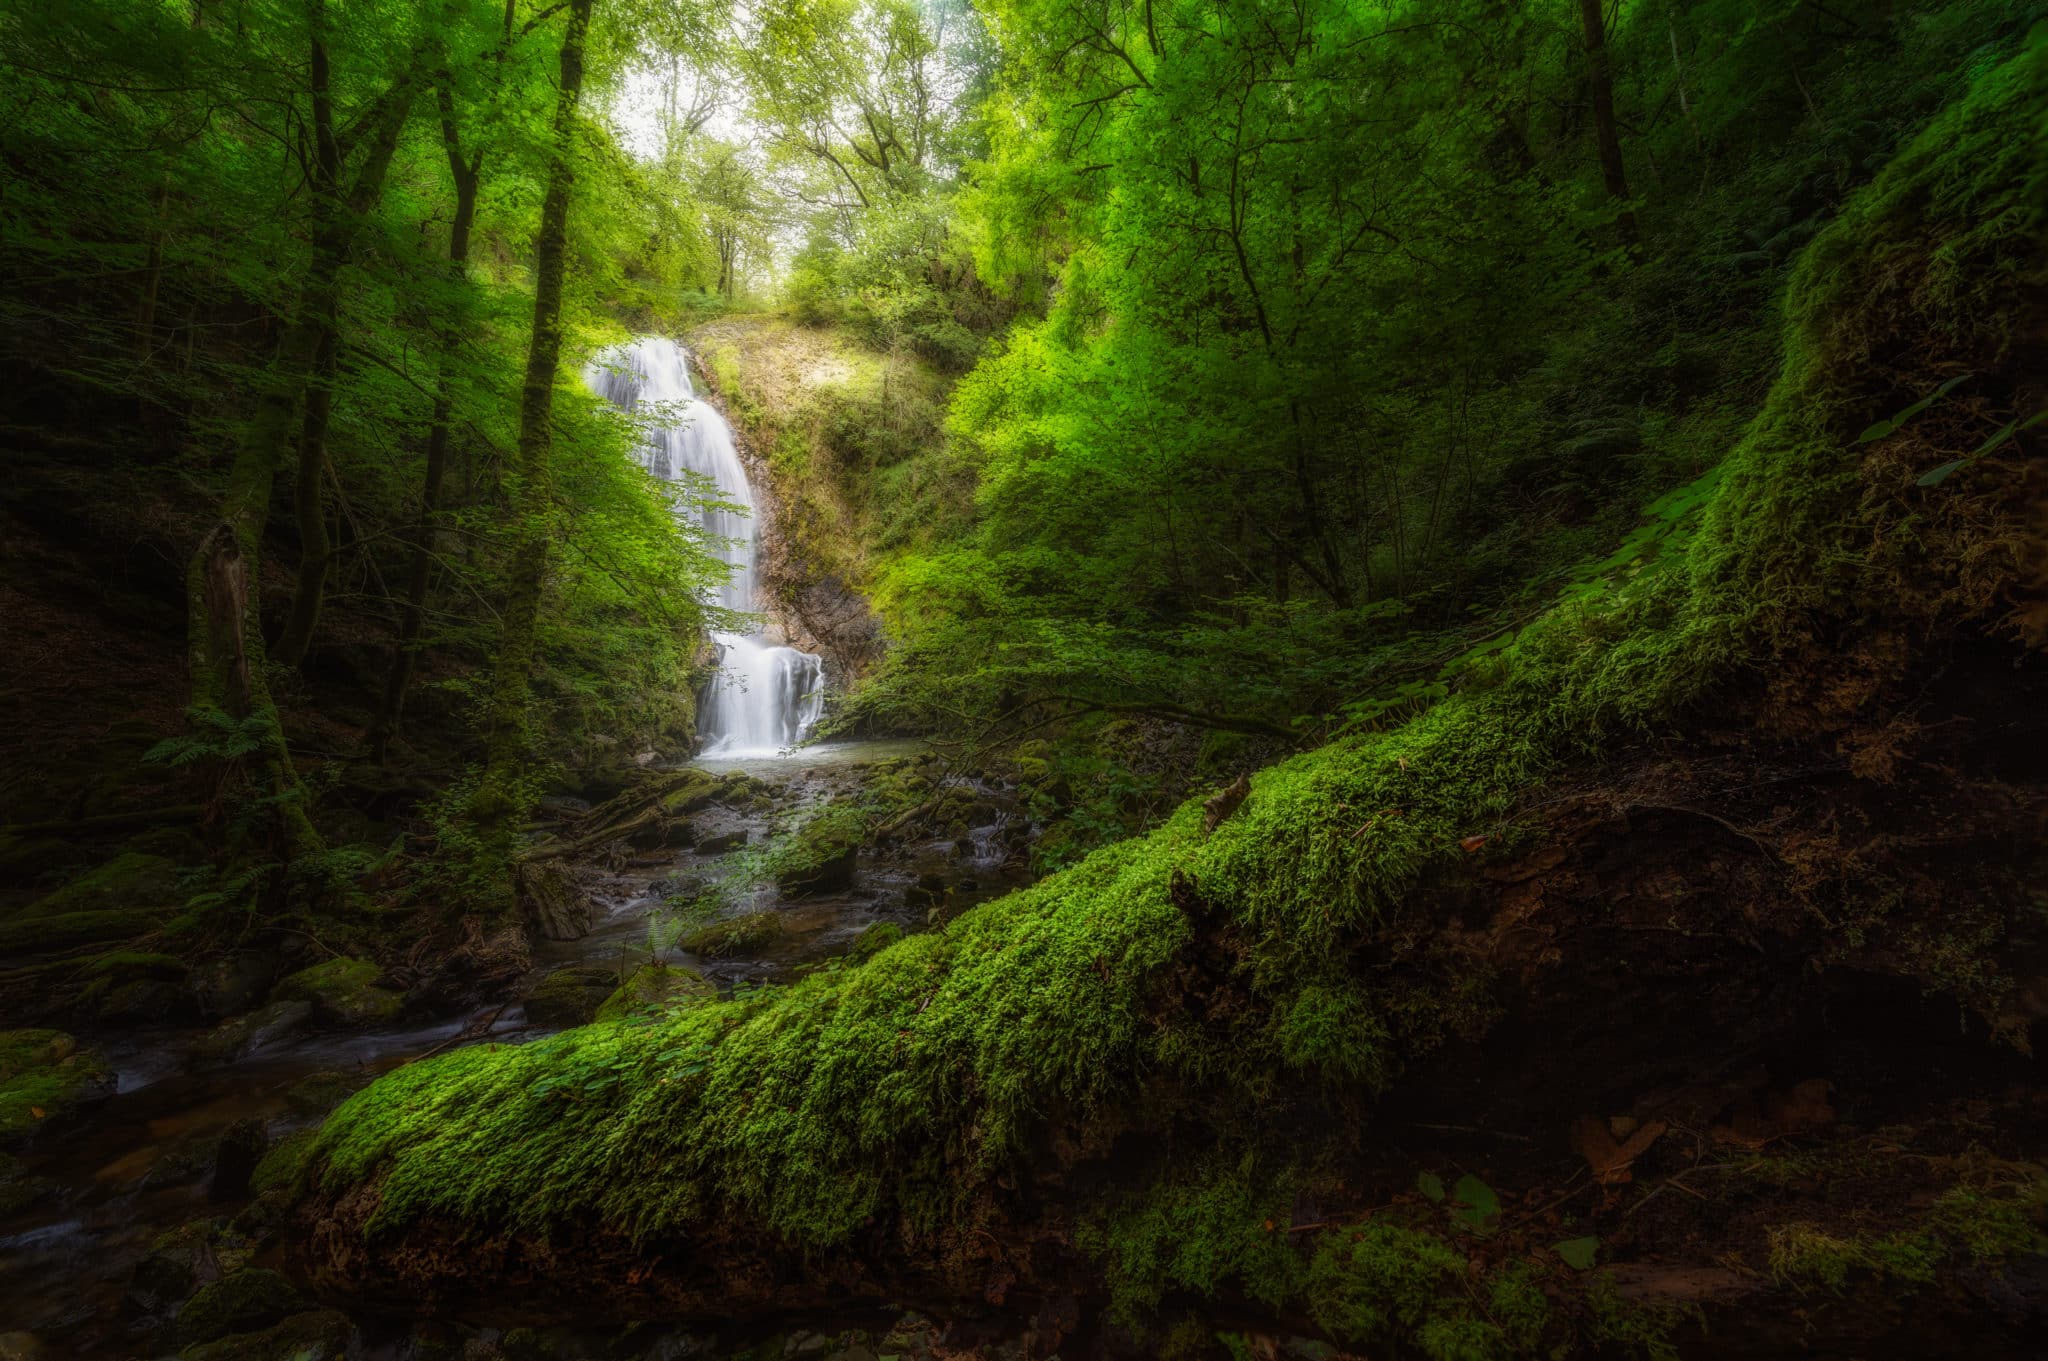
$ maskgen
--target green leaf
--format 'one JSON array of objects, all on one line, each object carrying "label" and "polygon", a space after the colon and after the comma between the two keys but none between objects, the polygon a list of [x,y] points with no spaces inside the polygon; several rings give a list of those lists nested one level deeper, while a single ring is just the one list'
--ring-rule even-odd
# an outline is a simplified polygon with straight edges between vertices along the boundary
[{"label": "green leaf", "polygon": [[1442,1203],[1446,1196],[1446,1189],[1441,1179],[1432,1172],[1424,1171],[1417,1177],[1417,1188],[1432,1202]]},{"label": "green leaf", "polygon": [[1867,444],[1884,438],[1895,432],[1899,423],[1897,418],[1878,421],[1865,429],[1856,440],[1856,444]]},{"label": "green leaf", "polygon": [[1554,1244],[1553,1250],[1566,1265],[1577,1271],[1589,1270],[1594,1264],[1599,1246],[1599,1239],[1595,1236],[1586,1236]]},{"label": "green leaf", "polygon": [[1916,485],[1922,487],[1931,487],[1939,484],[1955,471],[1971,461],[1970,459],[1955,459],[1932,470],[1917,479]]},{"label": "green leaf", "polygon": [[1468,1231],[1477,1235],[1488,1235],[1495,1231],[1501,1209],[1497,1194],[1481,1180],[1469,1173],[1459,1179],[1452,1190],[1452,1197],[1460,1206],[1450,1211],[1453,1221]]}]

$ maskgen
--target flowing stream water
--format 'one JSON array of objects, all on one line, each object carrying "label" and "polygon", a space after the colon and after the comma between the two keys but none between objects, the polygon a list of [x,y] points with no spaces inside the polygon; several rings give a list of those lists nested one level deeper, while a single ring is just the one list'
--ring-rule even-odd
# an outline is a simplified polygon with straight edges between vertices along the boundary
[{"label": "flowing stream water", "polygon": [[[608,401],[627,411],[655,408],[641,458],[653,475],[675,483],[694,473],[714,483],[720,505],[700,505],[695,513],[730,572],[711,603],[750,615],[759,609],[759,526],[754,495],[728,425],[716,408],[695,396],[685,351],[672,340],[652,336],[635,339],[601,354],[586,371],[586,382]],[[820,658],[790,646],[768,631],[743,634],[715,630],[711,636],[720,653],[720,668],[701,701],[698,722],[706,756],[729,757],[772,754],[799,743],[819,718],[823,700],[823,670]]]}]

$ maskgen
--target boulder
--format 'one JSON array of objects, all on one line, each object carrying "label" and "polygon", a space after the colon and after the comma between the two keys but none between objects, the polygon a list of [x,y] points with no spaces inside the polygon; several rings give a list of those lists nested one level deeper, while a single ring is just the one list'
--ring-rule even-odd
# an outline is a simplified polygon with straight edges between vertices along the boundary
[{"label": "boulder", "polygon": [[708,958],[716,958],[758,948],[782,936],[787,928],[780,915],[772,910],[706,923],[685,932],[678,940],[677,945],[688,953]]},{"label": "boulder", "polygon": [[215,1202],[239,1200],[249,1195],[252,1175],[268,1150],[269,1140],[264,1120],[250,1116],[234,1123],[225,1130],[216,1144],[208,1182],[208,1198]]},{"label": "boulder", "polygon": [[569,965],[553,970],[541,979],[524,1002],[527,1018],[536,1025],[566,1028],[588,1024],[618,988],[619,982],[616,970],[605,966]]},{"label": "boulder", "polygon": [[678,1006],[717,997],[717,988],[693,969],[654,963],[641,967],[600,1005],[595,1014],[597,1020],[616,1020],[643,1014],[657,1014]]},{"label": "boulder", "polygon": [[201,1288],[178,1312],[176,1334],[180,1348],[188,1348],[240,1334],[262,1331],[301,1311],[304,1301],[295,1287],[280,1273],[268,1269],[244,1268]]},{"label": "boulder", "polygon": [[23,910],[17,917],[39,918],[88,912],[145,909],[160,915],[182,904],[184,896],[176,884],[176,864],[164,857],[128,851],[76,878]]},{"label": "boulder", "polygon": [[772,866],[778,887],[787,895],[794,896],[842,891],[852,885],[857,858],[866,830],[866,820],[857,808],[847,803],[829,807],[807,820],[792,837],[773,853]]},{"label": "boulder", "polygon": [[904,936],[904,931],[898,924],[891,922],[876,922],[865,928],[856,938],[848,953],[848,958],[856,962],[863,962],[900,941]]},{"label": "boulder", "polygon": [[741,849],[748,843],[749,835],[748,829],[742,828],[731,832],[698,840],[695,846],[696,852],[701,855],[718,855]]},{"label": "boulder", "polygon": [[278,1000],[258,1010],[226,1019],[194,1047],[199,1057],[220,1062],[230,1062],[244,1054],[261,1050],[303,1029],[312,1019],[314,1008],[309,1000]]},{"label": "boulder", "polygon": [[395,1021],[403,1007],[403,994],[376,984],[383,971],[371,961],[342,956],[291,974],[279,983],[273,993],[274,1000],[309,1002],[316,1020],[349,1028],[364,1028]]},{"label": "boulder", "polygon": [[191,973],[190,986],[204,1015],[215,1018],[231,1016],[248,1011],[258,1005],[268,992],[277,974],[278,962],[275,956],[267,952],[259,951],[229,955],[200,965]]},{"label": "boulder", "polygon": [[514,869],[515,891],[522,911],[533,933],[542,939],[557,940],[579,939],[589,933],[592,923],[592,904],[577,883],[573,872],[565,861],[557,859],[517,863]]},{"label": "boulder", "polygon": [[71,1035],[52,1030],[0,1031],[0,1143],[22,1139],[96,1101],[112,1095],[115,1076],[103,1060],[91,1050],[81,1050]]}]

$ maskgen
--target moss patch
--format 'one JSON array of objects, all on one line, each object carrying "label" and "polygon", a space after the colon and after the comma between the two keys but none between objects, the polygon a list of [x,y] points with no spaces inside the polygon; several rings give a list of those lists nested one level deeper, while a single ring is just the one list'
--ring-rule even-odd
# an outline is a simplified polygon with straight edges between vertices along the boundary
[{"label": "moss patch", "polygon": [[715,998],[717,988],[694,970],[661,964],[648,964],[638,969],[598,1007],[595,1019],[605,1021],[660,1014],[672,1008]]},{"label": "moss patch", "polygon": [[0,1031],[0,1142],[21,1138],[99,1098],[112,1094],[113,1072],[95,1052],[80,1049],[72,1036],[53,1030]]},{"label": "moss patch", "polygon": [[279,982],[272,994],[275,1001],[306,1001],[313,1006],[315,1015],[326,1022],[349,1027],[364,1027],[393,1022],[403,1009],[404,999],[399,993],[376,985],[383,971],[371,961],[344,957],[331,960],[290,975]]}]

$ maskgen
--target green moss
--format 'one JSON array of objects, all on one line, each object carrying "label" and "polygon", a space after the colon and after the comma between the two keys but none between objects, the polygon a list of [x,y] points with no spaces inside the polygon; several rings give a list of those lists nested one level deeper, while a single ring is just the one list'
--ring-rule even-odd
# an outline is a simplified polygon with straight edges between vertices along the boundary
[{"label": "green moss", "polygon": [[142,908],[167,914],[184,900],[176,885],[176,865],[164,857],[128,852],[86,873],[23,910],[20,918],[45,918],[88,912],[101,912]]},{"label": "green moss", "polygon": [[0,1142],[31,1135],[47,1123],[62,1118],[95,1099],[111,1093],[113,1073],[93,1051],[79,1049],[74,1038],[60,1031],[38,1029],[0,1032]]},{"label": "green moss", "polygon": [[1973,1262],[1994,1262],[2042,1250],[2048,1243],[2041,1226],[2048,1211],[2048,1174],[2036,1169],[2030,1178],[1995,1188],[1962,1183],[1944,1192],[1915,1224],[1886,1233],[1841,1235],[1804,1221],[1774,1227],[1769,1234],[1769,1264],[1774,1277],[1791,1284],[1839,1291],[1856,1272],[1868,1272],[1901,1284],[1918,1285],[1933,1282],[1941,1264],[1959,1258]]},{"label": "green moss", "polygon": [[618,973],[612,968],[596,965],[569,965],[555,969],[542,978],[525,999],[524,1006],[528,1019],[535,1024],[553,1027],[581,1026],[591,1021],[619,987]]},{"label": "green moss", "polygon": [[[1486,1013],[1484,975],[1432,954],[1418,882],[1466,863],[1460,840],[1478,832],[1510,845],[1529,790],[1615,734],[1665,730],[1714,684],[1810,648],[1817,619],[1871,605],[1897,609],[1898,562],[1891,490],[1868,492],[1854,435],[1896,398],[1867,377],[1873,346],[1908,348],[1925,372],[1995,359],[2013,319],[1997,303],[2048,283],[2042,255],[2048,160],[2035,133],[2048,98],[2048,49],[1997,68],[1934,125],[1807,251],[1790,294],[1784,370],[1763,408],[1716,475],[1690,489],[1701,505],[1650,562],[1624,558],[1589,576],[1490,663],[1487,673],[1397,727],[1346,737],[1257,774],[1239,813],[1205,835],[1199,802],[1182,807],[1152,834],[1101,849],[1067,870],[882,951],[863,966],[687,1011],[655,1026],[598,1025],[523,1047],[476,1047],[403,1068],[340,1107],[319,1136],[319,1181],[331,1194],[373,1177],[381,1192],[370,1233],[391,1236],[425,1215],[537,1232],[601,1216],[631,1233],[685,1235],[711,1215],[732,1213],[807,1245],[842,1242],[873,1214],[945,1212],[946,1188],[1018,1160],[1050,1109],[1078,1122],[1126,1110],[1143,1086],[1279,1094],[1304,1073],[1365,1094]],[[1533,1300],[1520,1284],[1473,1301],[1463,1253],[1430,1234],[1378,1221],[1317,1246],[1304,1285],[1316,1319],[1342,1337],[1402,1337],[1444,1361],[1511,1351],[1532,1327]],[[1141,1293],[1156,1281],[1246,1279],[1280,1290],[1291,1271],[1221,1213],[1228,1187],[1177,1205],[1168,1186],[1146,1232],[1105,1240]],[[1177,1002],[1168,970],[1199,935],[1223,929],[1242,947],[1243,1006],[1197,1015]],[[1421,968],[1429,984],[1359,981],[1343,973],[1362,938]]]},{"label": "green moss", "polygon": [[19,918],[0,923],[0,955],[26,955],[59,950],[87,944],[128,940],[146,934],[164,923],[164,914],[150,909],[123,909],[119,910],[85,911]]},{"label": "green moss", "polygon": [[1137,1327],[1169,1289],[1192,1290],[1211,1297],[1233,1282],[1253,1299],[1277,1308],[1299,1294],[1306,1265],[1294,1239],[1284,1231],[1295,1189],[1292,1177],[1261,1174],[1250,1157],[1231,1165],[1212,1159],[1181,1174],[1167,1176],[1077,1236],[1077,1244],[1103,1263],[1117,1314],[1126,1323]]},{"label": "green moss", "polygon": [[179,1354],[179,1361],[337,1361],[346,1355],[353,1327],[347,1316],[335,1311],[308,1311],[292,1315],[259,1332],[241,1333],[200,1345],[187,1346]]},{"label": "green moss", "polygon": [[606,1021],[662,1014],[670,1009],[709,1000],[716,997],[716,987],[694,970],[657,963],[645,965],[637,970],[597,1008],[595,1020]]},{"label": "green moss", "polygon": [[851,885],[857,855],[866,837],[866,818],[858,807],[848,802],[826,807],[806,819],[792,835],[769,852],[764,868],[786,895],[798,895],[839,890]]},{"label": "green moss", "polygon": [[780,914],[774,911],[762,911],[703,923],[683,931],[675,943],[687,953],[705,958],[720,958],[730,954],[756,950],[780,938],[787,928]]},{"label": "green moss", "polygon": [[311,1128],[295,1131],[276,1142],[258,1163],[251,1176],[251,1188],[257,1195],[291,1188],[300,1180],[316,1142],[317,1130]]},{"label": "green moss", "polygon": [[333,959],[290,975],[278,983],[272,994],[275,1000],[310,1002],[321,1019],[345,1026],[369,1026],[394,1021],[403,1008],[404,998],[397,992],[377,986],[376,981],[383,973],[379,966],[367,960],[344,957]]},{"label": "green moss", "polygon": [[200,1289],[178,1312],[177,1337],[182,1348],[208,1343],[234,1335],[265,1329],[297,1311],[304,1301],[289,1281],[277,1272],[264,1269],[242,1269]]},{"label": "green moss", "polygon": [[186,961],[176,956],[153,952],[121,951],[100,956],[89,964],[85,972],[90,977],[146,978],[167,981],[179,981],[186,977],[191,967]]}]

